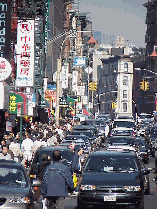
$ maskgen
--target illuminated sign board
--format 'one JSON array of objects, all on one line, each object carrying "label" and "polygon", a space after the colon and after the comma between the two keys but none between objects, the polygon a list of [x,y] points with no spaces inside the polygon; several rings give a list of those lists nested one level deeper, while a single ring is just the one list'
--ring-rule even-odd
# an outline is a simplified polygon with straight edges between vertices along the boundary
[{"label": "illuminated sign board", "polygon": [[10,51],[11,35],[11,3],[12,5],[11,0],[0,0],[0,57],[3,57],[9,60],[10,56]]},{"label": "illuminated sign board", "polygon": [[20,87],[33,87],[34,83],[34,20],[18,20],[17,24],[17,46],[18,50],[17,61],[17,70],[16,85]]}]

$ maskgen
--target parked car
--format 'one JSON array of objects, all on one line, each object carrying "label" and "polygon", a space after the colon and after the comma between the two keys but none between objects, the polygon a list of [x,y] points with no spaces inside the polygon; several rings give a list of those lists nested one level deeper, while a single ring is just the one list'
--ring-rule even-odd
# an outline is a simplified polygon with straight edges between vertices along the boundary
[{"label": "parked car", "polygon": [[133,206],[137,209],[144,209],[144,175],[148,175],[150,171],[147,169],[142,169],[140,162],[137,156],[134,152],[107,151],[101,151],[97,151],[90,154],[85,163],[82,173],[77,200],[78,204],[78,208],[85,208],[90,205],[97,205],[95,204],[101,205],[105,208],[109,208],[110,206],[119,208],[123,206]]},{"label": "parked car", "polygon": [[[25,169],[21,163],[19,163],[12,161],[8,160],[0,159],[0,208],[5,209],[19,209],[23,208],[27,209],[28,208],[32,205],[34,205],[34,201],[33,194],[30,182],[27,174]],[[36,205],[37,207],[37,202]]]}]

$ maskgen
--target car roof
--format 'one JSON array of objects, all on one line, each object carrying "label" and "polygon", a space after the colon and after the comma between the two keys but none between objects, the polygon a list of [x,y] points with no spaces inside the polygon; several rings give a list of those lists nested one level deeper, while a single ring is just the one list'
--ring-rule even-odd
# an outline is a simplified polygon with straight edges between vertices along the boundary
[{"label": "car roof", "polygon": [[64,138],[80,138],[78,139],[83,138],[89,139],[88,138],[87,136],[82,134],[83,135],[68,135]]},{"label": "car roof", "polygon": [[56,146],[42,147],[42,146],[37,149],[37,151],[41,151],[44,150],[48,151],[59,150],[69,150],[70,152],[70,150],[66,145],[64,146]]},{"label": "car roof", "polygon": [[14,161],[12,160],[0,159],[0,164],[10,165],[11,167],[11,165],[19,167],[22,167],[22,164]]},{"label": "car roof", "polygon": [[133,152],[127,151],[119,151],[105,150],[106,151],[102,150],[98,150],[100,151],[93,152],[89,155],[92,156],[104,156],[108,157],[113,156],[122,157],[120,156],[125,157],[132,157],[137,155]]}]

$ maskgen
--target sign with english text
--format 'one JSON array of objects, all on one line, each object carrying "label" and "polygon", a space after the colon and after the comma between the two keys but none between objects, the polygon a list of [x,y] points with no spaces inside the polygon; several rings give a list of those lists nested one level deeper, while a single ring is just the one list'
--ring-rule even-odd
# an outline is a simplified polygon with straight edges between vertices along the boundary
[{"label": "sign with english text", "polygon": [[16,85],[20,87],[33,87],[34,83],[34,20],[18,20],[17,31],[17,46],[18,50],[17,59],[17,70]]},{"label": "sign with english text", "polygon": [[10,51],[11,35],[11,13],[12,1],[10,0],[0,0],[0,57],[7,58],[5,59],[10,60]]}]

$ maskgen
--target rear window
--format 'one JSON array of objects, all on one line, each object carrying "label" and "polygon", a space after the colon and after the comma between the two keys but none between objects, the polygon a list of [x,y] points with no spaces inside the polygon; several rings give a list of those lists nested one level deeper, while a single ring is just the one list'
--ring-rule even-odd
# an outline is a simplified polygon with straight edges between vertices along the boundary
[{"label": "rear window", "polygon": [[119,127],[133,128],[135,127],[135,122],[129,121],[114,121],[114,125],[113,126],[114,128]]}]

